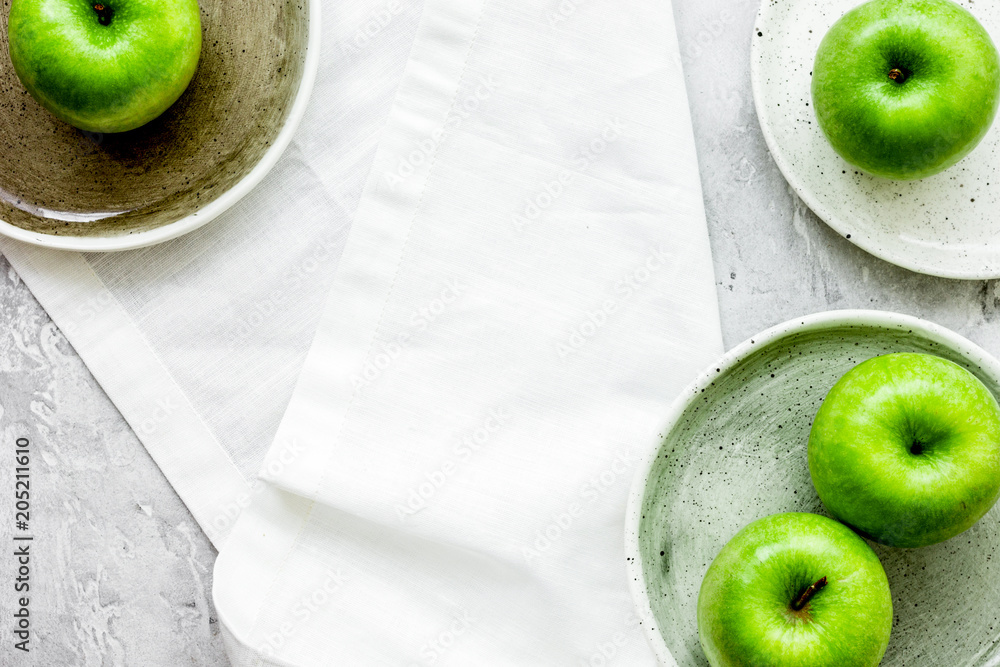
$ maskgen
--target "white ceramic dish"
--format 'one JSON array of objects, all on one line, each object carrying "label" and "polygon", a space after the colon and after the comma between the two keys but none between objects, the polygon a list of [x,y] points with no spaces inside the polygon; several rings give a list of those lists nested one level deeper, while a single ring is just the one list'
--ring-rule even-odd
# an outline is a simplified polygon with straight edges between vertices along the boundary
[{"label": "white ceramic dish", "polygon": [[[859,173],[835,153],[818,127],[811,101],[811,73],[817,48],[830,27],[845,13],[863,0],[763,0],[752,37],[751,74],[755,104],[766,142],[780,170],[803,201],[831,227],[863,249],[887,261],[921,273],[960,279],[990,279],[1000,277],[1000,123],[996,123],[984,141],[959,164],[934,177],[914,182],[896,182]],[[972,12],[993,36],[995,42],[1000,42],[1000,3],[957,0]]]},{"label": "white ceramic dish", "polygon": [[[961,336],[936,325],[912,317],[876,311],[837,311],[814,315],[781,324],[736,347],[697,379],[671,407],[659,444],[639,467],[631,490],[626,519],[626,551],[629,582],[641,622],[661,664],[673,667],[707,666],[697,635],[696,604],[703,575],[722,546],[745,525],[763,516],[790,511],[825,513],[810,480],[806,454],[807,436],[820,401],[840,376],[859,362],[883,353],[911,351],[932,353],[953,360],[977,375],[996,395],[1000,395],[1000,362]],[[920,665],[995,667],[1000,663],[1000,504],[968,532],[936,546],[905,551],[873,544],[887,571],[893,595],[895,621],[891,642],[881,667]]]}]

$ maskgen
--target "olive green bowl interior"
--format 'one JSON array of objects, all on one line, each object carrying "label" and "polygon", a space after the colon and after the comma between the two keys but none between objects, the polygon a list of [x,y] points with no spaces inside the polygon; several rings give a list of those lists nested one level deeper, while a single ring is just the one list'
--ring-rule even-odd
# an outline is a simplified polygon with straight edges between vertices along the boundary
[{"label": "olive green bowl interior", "polygon": [[[720,549],[746,524],[770,514],[793,511],[825,513],[809,477],[806,452],[808,433],[821,401],[837,379],[856,364],[876,355],[894,352],[927,352],[952,360],[976,374],[996,396],[1000,396],[1000,367],[995,359],[965,339],[936,325],[907,316],[868,311],[840,311],[811,316],[778,326],[737,347],[704,374],[674,403],[660,443],[639,469],[631,493],[626,524],[627,568],[634,598],[647,635],[662,664],[688,667],[709,665],[698,642],[696,604],[703,575]],[[895,616],[892,638],[882,666],[939,665],[970,667],[996,667],[1000,658],[1000,505],[966,533],[941,544],[917,550],[899,550],[872,544],[886,568],[893,595]]]},{"label": "olive green bowl interior", "polygon": [[277,158],[279,138],[295,107],[305,105],[300,98],[307,72],[307,53],[310,49],[310,13],[314,0],[255,0],[246,3],[229,0],[201,0],[203,44],[199,67],[187,91],[165,114],[145,126],[126,133],[101,135],[80,131],[56,119],[32,99],[18,79],[9,58],[7,35],[8,2],[2,17],[2,84],[0,88],[0,220],[3,233],[32,243],[78,249],[120,249],[165,240],[201,225],[236,200],[251,186],[264,175],[253,171],[266,161],[265,172]]}]

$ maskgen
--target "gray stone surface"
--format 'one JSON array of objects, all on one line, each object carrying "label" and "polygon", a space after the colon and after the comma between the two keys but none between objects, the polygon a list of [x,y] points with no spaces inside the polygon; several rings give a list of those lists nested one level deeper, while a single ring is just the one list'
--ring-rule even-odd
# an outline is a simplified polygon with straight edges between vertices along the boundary
[{"label": "gray stone surface", "polygon": [[[4,259],[0,258],[0,554],[0,665],[47,667],[94,666],[174,667],[182,665],[227,665],[211,602],[211,575],[216,553],[146,451],[72,349]],[[12,534],[32,535],[30,587],[32,638],[27,655],[12,648],[12,617],[17,596],[11,587],[15,574]],[[31,508],[28,532],[14,527],[14,443],[19,436],[30,439]]]},{"label": "gray stone surface", "polygon": [[[216,554],[145,451],[69,345],[4,261],[0,261],[0,444],[4,449],[25,433],[33,441],[33,492],[34,574],[38,597],[34,605],[35,649],[27,660],[8,651],[9,628],[1,627],[0,664],[142,666],[227,665],[210,604],[211,568]],[[754,112],[749,79],[749,43],[757,9],[756,0],[674,0],[700,158],[725,340],[730,347],[764,328],[799,315],[830,309],[867,308],[898,311],[929,319],[956,330],[995,353],[1000,353],[1000,285],[995,282],[957,282],[917,275],[868,256],[820,222],[790,190],[767,152]],[[11,516],[11,458],[0,455],[0,522]],[[14,595],[5,588],[0,597],[0,617],[8,619]],[[0,581],[11,581],[12,559],[1,558]],[[0,523],[0,549],[6,551],[10,524]]]}]

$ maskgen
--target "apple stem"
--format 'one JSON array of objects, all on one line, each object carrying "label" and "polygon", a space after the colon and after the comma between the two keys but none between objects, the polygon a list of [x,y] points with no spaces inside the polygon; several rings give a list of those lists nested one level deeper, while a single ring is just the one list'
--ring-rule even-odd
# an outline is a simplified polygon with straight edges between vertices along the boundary
[{"label": "apple stem", "polygon": [[903,83],[908,77],[902,70],[897,68],[892,68],[888,74],[889,78],[898,83]]},{"label": "apple stem", "polygon": [[797,612],[802,610],[816,594],[826,586],[828,582],[827,577],[824,577],[807,588],[792,605],[792,609]]},{"label": "apple stem", "polygon": [[93,5],[93,9],[98,13],[98,21],[100,24],[105,26],[110,25],[113,13],[113,11],[109,6],[99,3]]}]

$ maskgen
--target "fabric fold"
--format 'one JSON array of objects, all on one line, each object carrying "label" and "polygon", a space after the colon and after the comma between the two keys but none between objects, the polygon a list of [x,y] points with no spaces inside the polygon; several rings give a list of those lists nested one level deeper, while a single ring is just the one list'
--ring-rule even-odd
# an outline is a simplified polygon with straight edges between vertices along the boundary
[{"label": "fabric fold", "polygon": [[596,664],[613,656],[624,664],[652,664],[653,657],[638,629],[624,579],[623,510],[636,461],[656,444],[658,429],[672,399],[723,347],[691,125],[670,5],[649,0],[620,6],[562,2],[546,8],[528,0],[429,0],[308,357],[263,469],[266,487],[240,519],[216,566],[215,598],[235,664]]}]

